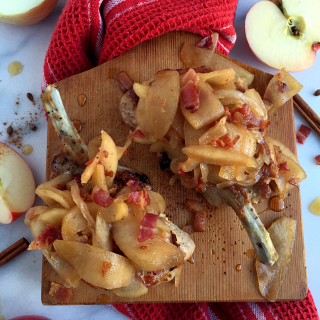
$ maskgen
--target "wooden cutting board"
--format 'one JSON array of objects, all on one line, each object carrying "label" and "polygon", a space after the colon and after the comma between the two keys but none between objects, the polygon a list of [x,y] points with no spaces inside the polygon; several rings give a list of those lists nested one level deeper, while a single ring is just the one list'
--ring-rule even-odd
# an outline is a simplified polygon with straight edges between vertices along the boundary
[{"label": "wooden cutting board", "polygon": [[[179,286],[175,287],[173,283],[166,283],[150,289],[147,294],[135,299],[118,297],[109,291],[93,289],[82,281],[78,288],[74,289],[71,304],[147,303],[160,302],[246,301],[264,301],[258,290],[253,261],[246,253],[252,246],[236,215],[230,208],[223,207],[210,210],[208,214],[206,233],[193,233],[192,237],[195,242],[194,264],[186,263],[182,275]],[[148,79],[159,70],[167,68],[185,68],[179,55],[183,42],[197,43],[201,36],[183,32],[170,32],[154,39],[143,42],[121,56],[88,71],[63,80],[57,83],[64,104],[70,119],[80,120],[83,125],[81,136],[86,143],[94,137],[100,135],[101,128],[109,133],[117,145],[122,146],[126,139],[129,129],[124,123],[118,111],[118,106],[121,95],[118,85],[112,79],[117,72],[124,70],[136,81],[140,82]],[[167,216],[180,227],[192,223],[192,217],[183,207],[184,200],[188,198],[204,201],[203,197],[194,191],[183,188],[178,182],[173,186],[168,186],[169,178],[160,170],[155,154],[148,152],[148,146],[132,144],[128,153],[120,162],[123,165],[145,173],[149,176],[153,189],[163,195],[167,203]],[[299,188],[294,188],[285,200],[286,209],[282,212],[267,211],[261,219],[267,228],[276,219],[286,216],[297,220],[297,235],[290,265],[279,295],[279,300],[301,300],[307,295],[307,281],[301,208]],[[272,124],[268,130],[269,135],[281,141],[296,153],[293,105],[291,100],[271,116]],[[51,282],[63,284],[64,282],[44,259],[42,278],[42,302],[46,305],[58,305],[65,304],[48,294]],[[256,75],[252,86],[262,95],[272,75],[239,62],[233,61]],[[50,172],[50,162],[54,153],[59,150],[59,140],[51,123],[48,124],[47,180]],[[79,106],[77,99],[80,94],[85,94],[88,100],[84,107]],[[265,202],[256,207],[259,213],[269,205]],[[241,271],[235,271],[238,264],[242,266]]]}]

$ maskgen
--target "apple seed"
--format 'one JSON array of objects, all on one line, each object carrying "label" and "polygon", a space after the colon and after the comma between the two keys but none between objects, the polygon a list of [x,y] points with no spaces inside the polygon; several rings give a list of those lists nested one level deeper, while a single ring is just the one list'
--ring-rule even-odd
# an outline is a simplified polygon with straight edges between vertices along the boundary
[{"label": "apple seed", "polygon": [[319,89],[314,92],[314,96],[320,96],[320,89]]},{"label": "apple seed", "polygon": [[7,128],[7,133],[10,137],[12,135],[13,131],[13,129],[11,125]]}]

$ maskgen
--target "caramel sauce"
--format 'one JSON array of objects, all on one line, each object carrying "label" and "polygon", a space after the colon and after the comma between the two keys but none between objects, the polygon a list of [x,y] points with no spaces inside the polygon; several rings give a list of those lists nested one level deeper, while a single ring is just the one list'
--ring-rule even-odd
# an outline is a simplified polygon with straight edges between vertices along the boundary
[{"label": "caramel sauce", "polygon": [[246,256],[250,259],[254,259],[255,257],[255,250],[253,249],[248,249],[246,252]]},{"label": "caramel sauce", "polygon": [[276,211],[274,212],[279,212],[283,210],[285,208],[284,201],[280,196],[274,196],[269,199],[269,204],[268,208],[259,213],[258,215],[260,215],[264,213],[269,210]]},{"label": "caramel sauce", "polygon": [[314,214],[320,216],[320,197],[316,198],[314,201],[313,200],[309,206],[309,211]]},{"label": "caramel sauce", "polygon": [[17,61],[14,61],[10,63],[8,67],[8,72],[9,72],[11,76],[13,76],[17,75],[21,73],[23,69],[23,65],[21,63]]},{"label": "caramel sauce", "polygon": [[84,107],[85,103],[86,105],[87,100],[87,96],[84,94],[80,94],[78,97],[78,103],[80,107]]},{"label": "caramel sauce", "polygon": [[81,121],[79,120],[74,119],[73,121],[72,119],[73,124],[76,129],[78,133],[80,133],[82,129],[82,125],[83,125]]}]

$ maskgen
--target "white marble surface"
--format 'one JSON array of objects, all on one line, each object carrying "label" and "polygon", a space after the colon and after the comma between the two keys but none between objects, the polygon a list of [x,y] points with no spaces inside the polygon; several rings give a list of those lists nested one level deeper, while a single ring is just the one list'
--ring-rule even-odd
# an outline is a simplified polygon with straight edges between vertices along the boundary
[{"label": "white marble surface", "polygon": [[[22,155],[33,171],[37,185],[44,181],[45,177],[46,143],[46,136],[47,124],[42,112],[39,117],[41,107],[39,97],[43,63],[46,51],[53,31],[66,0],[59,0],[58,5],[47,19],[33,26],[24,27],[0,24],[0,90],[0,142],[7,142],[6,126],[3,122],[12,123],[14,128],[21,127],[24,134],[22,144],[31,144],[35,150],[28,156]],[[23,314],[34,314],[46,316],[52,319],[126,319],[126,317],[107,306],[82,306],[54,307],[42,306],[40,298],[41,270],[41,252],[25,252],[5,266],[1,267],[0,274],[0,300],[2,304],[2,313],[6,319]],[[308,279],[309,285],[317,306],[320,307],[320,279],[318,275],[318,268],[320,260],[316,247],[320,242],[320,233],[318,232],[320,217],[311,214],[308,209],[310,202],[320,195],[320,189],[318,185],[320,178],[320,167],[315,165],[314,157],[320,153],[319,142],[319,137],[312,132],[304,145],[298,145],[298,155],[301,163],[307,173],[308,177],[301,185],[303,219],[305,238]],[[246,11],[257,1],[251,0],[240,0],[236,13],[235,26],[238,38],[236,43],[230,54],[231,57],[260,69],[272,73],[276,72],[258,61],[253,55],[248,47],[244,33],[244,22]],[[318,74],[320,69],[320,58],[318,57],[311,69],[293,75],[304,85],[301,95],[316,112],[320,115],[320,97],[315,97],[311,94],[320,87],[320,82]],[[24,224],[22,217],[10,225],[0,225],[0,252],[14,242],[24,236],[31,242],[32,236],[28,228]],[[20,61],[24,66],[22,73],[10,80],[7,68],[11,61]],[[35,132],[25,129],[26,121],[34,123],[38,128]],[[31,92],[36,99],[35,107],[26,97],[26,92]],[[295,114],[296,129],[305,121],[299,115]],[[37,113],[38,120],[33,120]],[[13,146],[21,154],[21,150]],[[35,204],[40,204],[39,198]]]}]

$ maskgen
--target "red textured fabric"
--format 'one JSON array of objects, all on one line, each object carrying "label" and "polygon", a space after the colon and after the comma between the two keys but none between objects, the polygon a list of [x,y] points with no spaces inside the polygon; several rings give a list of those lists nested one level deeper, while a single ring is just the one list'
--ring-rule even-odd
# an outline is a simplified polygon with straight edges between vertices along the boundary
[{"label": "red textured fabric", "polygon": [[132,304],[112,305],[113,308],[119,311],[131,319],[136,320],[166,320],[170,319],[189,320],[278,320],[320,320],[310,291],[309,290],[307,296],[304,300],[294,302],[256,303],[252,302],[230,303],[189,303],[172,304],[168,303],[160,304]]},{"label": "red textured fabric", "polygon": [[179,30],[197,33],[203,36],[207,36],[213,32],[219,32],[219,41],[216,49],[227,55],[235,42],[236,36],[233,23],[237,0],[108,0],[69,0],[62,13],[52,37],[45,59],[42,83],[42,90],[48,85],[89,69],[98,64],[103,63],[123,53],[143,41],[173,30]]},{"label": "red textured fabric", "polygon": [[[54,32],[45,58],[42,83],[42,90],[48,85],[89,69],[98,64],[103,63],[123,53],[143,41],[173,30],[181,30],[197,33],[203,36],[207,36],[213,32],[219,32],[219,41],[216,49],[227,55],[235,42],[236,36],[233,23],[237,0],[93,0],[69,0],[64,9]],[[113,305],[112,307],[121,312],[132,319],[147,320],[161,319],[234,320],[257,320],[308,319],[315,320],[319,319],[313,299],[309,290],[307,298],[299,302],[255,303],[227,303],[131,304]]]}]

